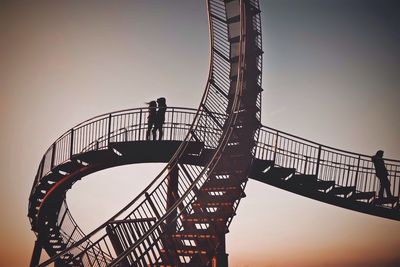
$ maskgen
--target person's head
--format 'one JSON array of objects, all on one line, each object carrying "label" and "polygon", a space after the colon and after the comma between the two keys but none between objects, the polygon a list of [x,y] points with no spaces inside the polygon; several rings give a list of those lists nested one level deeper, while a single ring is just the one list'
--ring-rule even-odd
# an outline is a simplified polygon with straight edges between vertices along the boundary
[{"label": "person's head", "polygon": [[376,156],[382,158],[384,154],[384,151],[383,150],[379,150],[376,152]]},{"label": "person's head", "polygon": [[157,106],[156,101],[151,101],[146,103],[148,104],[150,108],[153,108]]},{"label": "person's head", "polygon": [[163,97],[161,97],[157,99],[157,102],[159,106],[165,106],[166,104],[166,99]]}]

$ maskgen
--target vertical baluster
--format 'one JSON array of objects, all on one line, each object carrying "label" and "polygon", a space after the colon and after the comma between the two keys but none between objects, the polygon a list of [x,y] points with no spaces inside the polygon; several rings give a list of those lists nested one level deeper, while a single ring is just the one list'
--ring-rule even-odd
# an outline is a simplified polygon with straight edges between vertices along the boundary
[{"label": "vertical baluster", "polygon": [[140,109],[139,118],[139,135],[138,140],[141,140],[141,132],[142,118],[142,108]]},{"label": "vertical baluster", "polygon": [[319,176],[319,172],[321,159],[321,153],[322,147],[320,144],[318,148],[317,162],[316,167],[316,171],[315,175],[318,177]]},{"label": "vertical baluster", "polygon": [[360,155],[358,156],[357,165],[355,177],[355,181],[354,185],[357,191],[358,180],[359,170],[361,157]]},{"label": "vertical baluster", "polygon": [[71,138],[70,143],[70,158],[72,157],[73,153],[73,148],[74,134],[74,130],[73,128],[71,129],[70,140]]},{"label": "vertical baluster", "polygon": [[53,143],[52,148],[51,162],[50,166],[51,164],[51,170],[53,169],[55,160],[56,144],[57,143]]},{"label": "vertical baluster", "polygon": [[276,135],[275,144],[273,158],[273,163],[276,164],[277,151],[278,143],[279,136],[279,132],[278,131]]},{"label": "vertical baluster", "polygon": [[398,166],[396,166],[396,169],[394,177],[394,181],[396,181],[396,177],[398,182],[398,186],[397,199],[398,197],[397,203],[397,207],[399,207],[400,203],[400,179],[399,179],[400,177],[397,176],[398,172],[397,171]]},{"label": "vertical baluster", "polygon": [[174,140],[172,139],[173,135],[173,131],[174,127],[173,129],[174,123],[174,108],[172,108],[171,122],[170,135],[170,140]]},{"label": "vertical baluster", "polygon": [[110,148],[110,144],[111,132],[111,124],[112,116],[110,112],[108,120],[108,132],[107,143],[107,147]]}]

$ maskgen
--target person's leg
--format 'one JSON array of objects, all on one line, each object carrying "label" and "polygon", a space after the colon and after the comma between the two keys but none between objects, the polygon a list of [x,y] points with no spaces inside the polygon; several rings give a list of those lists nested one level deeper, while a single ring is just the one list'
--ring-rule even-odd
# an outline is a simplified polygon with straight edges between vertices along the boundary
[{"label": "person's leg", "polygon": [[156,139],[157,125],[155,125],[152,131],[153,140],[157,140]]},{"label": "person's leg", "polygon": [[162,124],[160,125],[158,131],[159,129],[159,140],[162,140],[163,136],[163,125]]},{"label": "person's leg", "polygon": [[384,186],[382,182],[380,182],[380,187],[378,196],[379,198],[383,198],[384,194]]},{"label": "person's leg", "polygon": [[385,186],[384,186],[386,193],[387,197],[392,197],[391,191],[390,188],[390,184],[389,180],[386,179]]},{"label": "person's leg", "polygon": [[149,123],[147,128],[146,135],[146,140],[149,140],[150,136],[150,133],[152,126],[153,125]]}]

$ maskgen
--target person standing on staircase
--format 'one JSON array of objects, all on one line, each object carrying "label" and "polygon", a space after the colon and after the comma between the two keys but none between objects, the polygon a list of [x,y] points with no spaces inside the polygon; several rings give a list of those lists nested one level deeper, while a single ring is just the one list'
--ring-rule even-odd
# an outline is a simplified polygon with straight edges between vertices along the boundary
[{"label": "person standing on staircase", "polygon": [[390,190],[390,182],[388,178],[388,172],[385,166],[383,158],[384,151],[380,150],[379,149],[373,157],[372,155],[372,161],[374,165],[376,174],[380,182],[379,196],[380,200],[384,198],[384,191],[386,191],[387,198],[393,198],[393,197]]},{"label": "person standing on staircase", "polygon": [[159,134],[158,140],[162,140],[163,134],[163,125],[165,121],[165,115],[167,106],[166,105],[166,99],[163,97],[157,99],[158,106],[158,110],[157,110],[155,126],[153,130],[153,135],[155,140],[156,136],[156,133],[158,130]]},{"label": "person standing on staircase", "polygon": [[[156,123],[157,107],[156,101],[151,101],[147,103],[149,106],[148,108],[149,114],[147,118],[148,119],[147,123],[146,140],[149,140],[150,138],[150,133],[152,130],[153,129],[154,131],[153,125],[155,128]],[[155,133],[153,130],[153,140],[155,140]]]}]

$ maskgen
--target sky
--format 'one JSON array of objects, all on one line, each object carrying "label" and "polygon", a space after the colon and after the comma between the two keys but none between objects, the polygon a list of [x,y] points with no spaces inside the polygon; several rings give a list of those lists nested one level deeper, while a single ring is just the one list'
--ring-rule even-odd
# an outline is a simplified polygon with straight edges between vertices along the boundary
[{"label": "sky", "polygon": [[[208,27],[204,0],[149,1],[4,1],[0,2],[0,151],[0,266],[25,266],[29,264],[35,238],[27,217],[28,197],[40,158],[53,141],[68,129],[87,119],[107,112],[144,106],[146,102],[164,95],[169,106],[197,107],[204,89],[208,70]],[[363,0],[268,0],[261,1],[264,57],[262,120],[263,124],[327,145],[364,154],[374,154],[376,150],[383,149],[387,158],[400,159],[399,125],[400,79],[400,7],[399,1]],[[231,267],[262,266],[326,266],[369,266],[400,266],[400,223],[346,210],[299,196],[250,180],[246,189],[247,197],[243,199],[227,236],[227,250]],[[109,169],[89,176],[74,185],[67,198],[72,213],[84,230],[88,231],[109,217],[141,191],[162,168],[164,164],[139,164]]]}]

